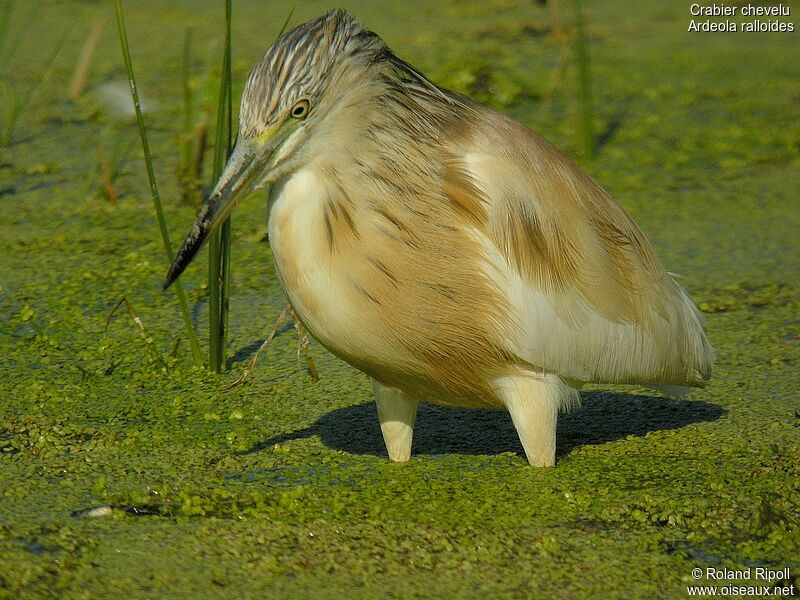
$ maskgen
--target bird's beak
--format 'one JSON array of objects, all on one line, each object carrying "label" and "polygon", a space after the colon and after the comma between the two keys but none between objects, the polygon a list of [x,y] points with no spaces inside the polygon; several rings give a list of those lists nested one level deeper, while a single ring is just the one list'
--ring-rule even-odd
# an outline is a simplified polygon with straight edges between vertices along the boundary
[{"label": "bird's beak", "polygon": [[257,140],[244,140],[239,138],[217,183],[197,217],[193,226],[173,261],[162,287],[165,290],[178,278],[200,249],[210,234],[215,231],[229,215],[237,202],[255,188],[275,146],[273,143],[262,144]]}]

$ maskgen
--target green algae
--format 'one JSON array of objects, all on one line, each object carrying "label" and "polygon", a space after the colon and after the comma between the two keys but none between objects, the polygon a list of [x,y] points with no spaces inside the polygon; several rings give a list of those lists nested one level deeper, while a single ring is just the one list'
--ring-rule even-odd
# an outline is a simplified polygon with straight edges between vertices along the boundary
[{"label": "green algae", "polygon": [[[118,173],[119,204],[114,207],[86,192],[86,183],[96,172],[94,145],[103,135],[136,136],[132,121],[109,110],[97,86],[123,75],[114,37],[104,35],[92,70],[95,87],[76,105],[61,99],[82,39],[72,34],[0,162],[0,597],[441,597],[684,598],[692,567],[791,566],[794,585],[800,565],[800,426],[797,371],[800,354],[800,252],[798,68],[790,36],[687,35],[683,5],[611,2],[587,8],[598,150],[595,160],[583,165],[615,195],[646,232],[667,268],[678,273],[704,314],[719,360],[710,386],[686,400],[659,399],[646,390],[592,386],[583,394],[583,407],[559,422],[558,467],[547,470],[528,469],[507,414],[421,407],[412,462],[399,466],[386,461],[368,380],[312,343],[310,351],[322,377],[316,384],[302,370],[293,331],[283,328],[244,386],[226,389],[267,334],[284,305],[264,238],[263,195],[242,203],[233,232],[234,272],[229,356],[233,373],[221,377],[193,367],[174,297],[161,294],[162,252],[138,155],[124,157]],[[508,0],[497,2],[351,7],[404,57],[444,84],[469,92],[533,126],[568,152],[575,152],[573,78],[554,79],[560,49],[546,9]],[[191,23],[203,71],[214,70],[220,45],[216,2],[125,7],[154,147],[171,235],[180,236],[194,217],[170,175],[179,163],[182,34]],[[264,6],[236,5],[234,93],[282,22],[265,23]],[[31,35],[14,54],[16,85],[31,85],[48,54]],[[185,281],[195,324],[206,323],[207,296],[202,269],[189,269]],[[98,17],[112,17],[101,4],[68,3],[70,18],[88,29]],[[30,32],[58,31],[67,9],[47,3]],[[148,334],[121,311],[105,330],[106,319],[123,296],[132,303]],[[295,21],[318,15],[327,5],[299,6]],[[290,6],[277,3],[268,14],[286,15]]]}]

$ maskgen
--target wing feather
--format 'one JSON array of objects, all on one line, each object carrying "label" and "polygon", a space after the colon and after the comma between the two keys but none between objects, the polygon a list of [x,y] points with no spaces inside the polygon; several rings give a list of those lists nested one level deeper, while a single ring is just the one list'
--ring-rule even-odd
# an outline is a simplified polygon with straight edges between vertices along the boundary
[{"label": "wing feather", "polygon": [[661,265],[646,238],[630,217],[596,182],[540,136],[521,125],[483,107],[474,108],[483,112],[473,123],[471,139],[454,146],[451,157],[446,161],[444,190],[456,210],[471,222],[484,243],[485,262],[492,275],[506,290],[518,320],[519,334],[509,343],[521,358],[537,367],[583,381],[655,383],[702,385],[710,374],[714,353],[703,332],[701,316],[686,294]]}]

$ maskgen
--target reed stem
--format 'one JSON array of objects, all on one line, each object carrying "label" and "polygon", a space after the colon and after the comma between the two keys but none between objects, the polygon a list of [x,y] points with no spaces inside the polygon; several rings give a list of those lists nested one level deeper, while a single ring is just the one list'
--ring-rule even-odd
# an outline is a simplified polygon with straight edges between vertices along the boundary
[{"label": "reed stem", "polygon": [[[210,364],[212,371],[219,373],[225,369],[225,351],[227,347],[227,337],[230,293],[231,220],[229,216],[223,223],[218,232],[213,233],[209,239],[209,330]],[[232,4],[231,0],[226,0],[225,39],[217,114],[213,176],[214,182],[218,179],[230,154],[232,146],[232,89],[231,66],[231,36]]]},{"label": "reed stem", "polygon": [[192,176],[190,168],[193,154],[192,149],[192,135],[193,97],[191,89],[191,53],[193,30],[190,26],[185,29],[183,56],[183,126],[180,138],[180,152],[178,176],[184,202],[187,200],[191,186],[188,182]]},{"label": "reed stem", "polygon": [[595,147],[594,140],[592,107],[590,63],[585,25],[580,0],[574,0],[576,16],[576,51],[578,82],[579,121],[578,126],[580,145],[583,154],[589,159],[593,159]]},{"label": "reed stem", "polygon": [[[174,256],[164,215],[153,167],[152,156],[150,152],[145,126],[140,104],[128,43],[121,0],[116,0],[116,14],[121,46],[135,111],[143,150],[150,189],[168,265],[172,264]],[[174,287],[179,304],[195,364],[199,366],[203,364],[203,359],[198,340],[193,327],[186,297],[180,282],[176,281]]]},{"label": "reed stem", "polygon": [[68,97],[74,101],[80,98],[85,88],[92,62],[98,43],[106,25],[105,21],[99,20],[94,23],[91,31],[87,37],[75,67],[68,92]]},{"label": "reed stem", "polygon": [[11,89],[11,108],[6,118],[5,128],[0,130],[0,147],[2,147],[10,145],[17,122],[25,112],[35,93],[51,72],[52,67],[60,53],[61,49],[65,42],[69,31],[66,31],[56,44],[43,68],[38,71],[38,76],[32,86],[31,85],[23,95],[17,96],[13,86],[9,84]]}]

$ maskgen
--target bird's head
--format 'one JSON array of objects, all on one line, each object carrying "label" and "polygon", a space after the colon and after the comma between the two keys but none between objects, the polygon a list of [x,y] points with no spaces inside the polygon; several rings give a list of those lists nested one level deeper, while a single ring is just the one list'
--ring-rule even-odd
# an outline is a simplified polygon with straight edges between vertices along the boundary
[{"label": "bird's head", "polygon": [[267,186],[304,165],[314,156],[335,152],[330,146],[337,137],[337,131],[351,130],[356,123],[346,123],[339,117],[357,115],[365,97],[376,85],[386,85],[379,64],[394,56],[382,40],[374,33],[363,28],[344,11],[333,11],[321,17],[302,24],[283,35],[267,51],[251,72],[244,88],[239,115],[239,131],[233,152],[169,270],[163,288],[169,287],[188,265],[209,236],[230,214],[237,201],[253,191]]}]

